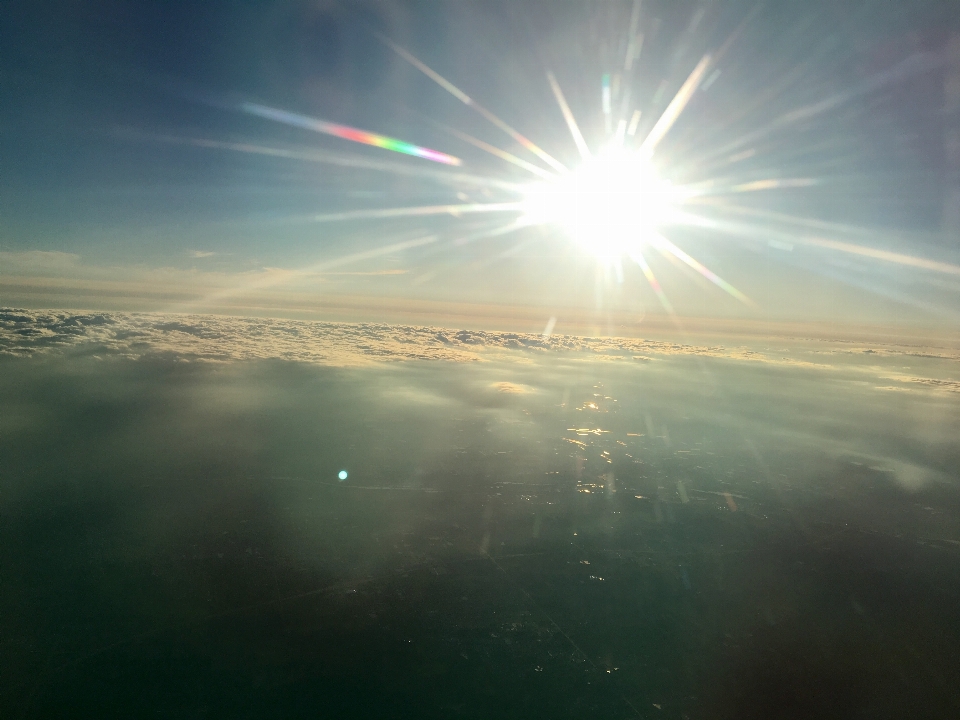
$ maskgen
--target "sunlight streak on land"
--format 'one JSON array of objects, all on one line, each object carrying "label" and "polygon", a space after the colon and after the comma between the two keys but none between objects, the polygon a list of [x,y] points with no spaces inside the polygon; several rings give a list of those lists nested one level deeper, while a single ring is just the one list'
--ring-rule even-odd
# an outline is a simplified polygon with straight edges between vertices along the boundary
[{"label": "sunlight streak on land", "polygon": [[505,122],[485,108],[403,48],[382,35],[377,35],[380,39],[405,60],[415,67],[466,105],[474,109],[493,124],[508,134],[525,148],[539,157],[558,172],[566,171],[565,166]]},{"label": "sunlight streak on land", "polygon": [[580,130],[573,114],[569,106],[555,77],[552,72],[547,72],[547,78],[571,134],[580,154],[582,159],[588,159],[591,155],[590,151]]}]

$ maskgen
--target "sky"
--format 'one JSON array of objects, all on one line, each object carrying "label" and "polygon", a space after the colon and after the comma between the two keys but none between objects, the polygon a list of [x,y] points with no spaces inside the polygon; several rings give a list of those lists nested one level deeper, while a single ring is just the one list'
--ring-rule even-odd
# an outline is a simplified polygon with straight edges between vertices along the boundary
[{"label": "sky", "polygon": [[[0,304],[14,307],[227,314],[370,322],[406,322],[456,327],[632,335],[670,319],[710,318],[747,325],[775,322],[914,327],[949,336],[960,321],[960,119],[960,21],[947,2],[780,2],[509,3],[315,2],[227,3],[12,2],[5,6],[0,45]],[[537,222],[530,221],[529,193],[545,178],[574,177],[585,164],[547,75],[552,74],[592,158],[612,145],[638,151],[685,87],[691,91],[649,160],[658,177],[683,193],[683,203],[630,196],[591,215],[587,240],[562,219],[564,200]],[[344,125],[442,153],[431,159],[344,139]],[[646,231],[599,254],[596,241],[610,218]]]}]

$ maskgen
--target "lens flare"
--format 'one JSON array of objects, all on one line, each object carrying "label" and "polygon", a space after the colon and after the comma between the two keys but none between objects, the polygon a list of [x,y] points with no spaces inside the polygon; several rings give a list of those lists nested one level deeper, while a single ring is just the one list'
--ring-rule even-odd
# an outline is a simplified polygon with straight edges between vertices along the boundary
[{"label": "lens flare", "polygon": [[527,221],[532,224],[546,224],[558,227],[580,245],[602,260],[611,263],[632,252],[633,248],[650,242],[662,226],[671,223],[683,198],[681,191],[659,177],[653,165],[640,153],[619,147],[609,147],[594,156],[587,158],[576,168],[552,181],[531,185],[525,194],[524,207]]},{"label": "lens flare", "polygon": [[358,143],[418,157],[443,164],[459,166],[463,163],[459,158],[431,149],[414,145],[401,140],[334,123],[249,102],[245,102],[240,105],[240,109],[249,114]]}]

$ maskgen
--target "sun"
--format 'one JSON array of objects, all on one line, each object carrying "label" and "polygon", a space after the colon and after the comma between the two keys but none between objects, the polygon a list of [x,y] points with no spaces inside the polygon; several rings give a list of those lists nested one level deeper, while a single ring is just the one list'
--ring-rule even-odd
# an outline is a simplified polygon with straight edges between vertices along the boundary
[{"label": "sun", "polygon": [[659,175],[651,162],[639,152],[621,147],[610,146],[584,159],[580,165],[554,179],[530,185],[524,193],[523,207],[526,221],[533,224],[554,226],[600,260],[611,264],[643,245],[654,242],[660,228],[674,219],[682,202],[682,193]]},{"label": "sun", "polygon": [[[731,296],[750,306],[749,298],[668,239],[670,228],[683,225],[698,226],[707,221],[695,211],[713,183],[673,184],[666,178],[680,170],[658,148],[717,61],[712,54],[704,55],[652,126],[640,128],[641,110],[637,107],[629,120],[612,116],[613,89],[604,75],[603,108],[607,117],[605,143],[597,153],[584,137],[552,71],[546,77],[582,160],[576,166],[568,167],[402,47],[382,36],[383,43],[453,96],[512,138],[509,151],[454,128],[446,129],[461,140],[539,178],[526,184],[468,173],[439,173],[431,169],[369,164],[364,157],[317,160],[448,182],[456,188],[460,203],[361,209],[312,215],[312,222],[329,222],[485,214],[510,216],[503,224],[477,224],[475,232],[456,238],[455,247],[477,239],[512,233],[534,225],[554,229],[615,274],[598,274],[598,283],[615,276],[618,283],[624,280],[622,259],[627,258],[638,266],[667,313],[674,312],[645,255],[649,247],[671,262],[684,264]],[[235,108],[258,117],[449,166],[461,166],[464,162],[455,156],[371,132],[250,102],[241,102]],[[437,241],[440,236],[432,235],[350,255],[323,264],[351,262]],[[205,146],[314,160],[315,156],[259,145],[197,141]],[[476,201],[463,190],[470,185],[489,198],[491,187],[504,192],[496,201]],[[767,180],[734,187],[733,191],[779,186],[779,180]],[[537,164],[513,153],[519,147],[539,159]],[[635,57],[628,51],[627,70]],[[317,272],[319,265],[303,272]]]}]

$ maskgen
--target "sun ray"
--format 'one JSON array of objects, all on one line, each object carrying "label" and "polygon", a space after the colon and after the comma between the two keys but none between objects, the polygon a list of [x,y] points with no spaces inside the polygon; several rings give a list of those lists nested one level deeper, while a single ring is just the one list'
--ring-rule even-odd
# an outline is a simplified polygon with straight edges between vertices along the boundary
[{"label": "sun ray", "polygon": [[[457,237],[441,246],[434,246],[433,250],[434,254],[450,246],[461,247],[469,243],[504,236],[528,226],[519,219],[514,219],[508,223],[487,229],[479,230],[463,236]],[[423,284],[446,272],[444,268],[449,266],[438,263],[434,264],[432,268],[413,281],[415,285]],[[496,262],[498,258],[492,257],[478,263],[472,267],[477,270],[488,267]]]},{"label": "sun ray", "polygon": [[474,146],[542,178],[548,180],[556,177],[556,175],[539,167],[527,162],[508,152],[456,129],[437,123],[441,127],[446,131],[464,141]]},{"label": "sun ray", "polygon": [[663,253],[669,253],[698,272],[705,278],[738,300],[751,307],[755,305],[753,301],[732,285],[714,273],[660,234],[653,234],[650,239],[653,245]]},{"label": "sun ray", "polygon": [[[205,307],[209,307],[217,302],[236,297],[248,292],[264,289],[306,278],[346,265],[406,250],[433,245],[441,239],[439,235],[431,234],[345,255],[292,270],[280,270],[259,275],[255,278],[231,287],[222,289],[192,301],[175,305],[168,310],[178,312],[188,312]],[[483,229],[454,238],[450,243],[459,246],[478,240],[504,235],[527,226],[519,217],[492,229]],[[447,213],[452,208],[465,206],[432,206],[420,208],[397,208],[381,210],[376,217],[418,216]],[[371,215],[361,215],[354,213],[342,213],[314,217],[320,221],[334,221],[348,219],[369,219]],[[351,215],[346,218],[333,216]],[[366,211],[374,214],[379,211]],[[402,215],[399,211],[408,211]]]},{"label": "sun ray", "polygon": [[419,146],[397,139],[295,113],[244,101],[239,108],[248,114],[358,143],[380,148],[425,159],[444,164],[458,166],[463,163],[460,159],[442,152]]},{"label": "sun ray", "polygon": [[259,290],[290,282],[297,279],[315,275],[324,271],[352,263],[374,258],[389,254],[436,243],[440,237],[436,235],[428,235],[408,240],[400,241],[368,250],[349,254],[327,261],[323,261],[297,270],[283,270],[262,274],[249,281],[211,293],[201,298],[185,303],[180,303],[168,310],[178,312],[188,312],[200,308],[209,307],[214,303],[238,296],[251,291]]},{"label": "sun ray", "polygon": [[627,125],[627,121],[624,119],[620,119],[618,123],[614,136],[614,144],[618,147],[622,146],[625,140]]},{"label": "sun ray", "polygon": [[960,275],[960,266],[952,264],[884,250],[865,246],[818,237],[801,238],[800,243],[881,260],[886,262],[954,275]]},{"label": "sun ray", "polygon": [[859,227],[808,219],[770,211],[763,211],[724,204],[722,209],[783,224],[774,230],[752,224],[697,217],[704,225],[715,229],[743,234],[751,232],[769,237],[773,235],[795,245],[808,245],[879,260],[890,263],[951,275],[960,275],[960,265],[892,251],[860,244],[807,233],[802,230],[790,228],[790,224],[822,233],[826,232],[848,236],[875,237],[876,233]]},{"label": "sun ray", "polygon": [[418,217],[438,215],[448,215],[457,216],[465,214],[508,212],[523,212],[523,203],[517,202],[508,203],[472,203],[440,205],[353,210],[335,213],[316,214],[310,219],[314,222],[337,222],[357,220],[380,219],[408,217]]},{"label": "sun ray", "polygon": [[406,176],[428,178],[450,185],[465,184],[483,187],[495,187],[508,191],[520,191],[523,186],[517,183],[455,171],[435,169],[430,166],[390,162],[359,155],[344,154],[321,150],[267,146],[250,143],[234,142],[169,135],[155,135],[124,131],[123,136],[175,144],[181,144],[204,148],[224,150],[317,163],[324,163],[345,167],[370,170]]},{"label": "sun ray", "polygon": [[311,274],[324,271],[345,265],[401,251],[433,244],[439,240],[439,235],[429,235],[422,237],[394,243],[369,250],[349,254],[332,260],[319,263],[308,268],[305,272]]},{"label": "sun ray", "polygon": [[671,315],[675,314],[672,306],[666,296],[662,288],[647,262],[639,247],[635,247],[631,249],[630,258],[639,265],[646,279],[666,311]]},{"label": "sun ray", "polygon": [[625,53],[624,66],[624,72],[630,72],[634,62],[639,56],[643,41],[643,36],[638,33],[641,8],[641,0],[634,0],[628,31],[627,48]]},{"label": "sun ray", "polygon": [[[262,274],[246,282],[214,292],[190,302],[177,304],[167,309],[172,312],[190,312],[199,308],[210,307],[216,302],[239,296],[252,291],[261,290],[317,275],[342,266],[387,255],[398,252],[435,245],[441,239],[439,235],[433,234],[395,242],[367,250],[352,253],[293,270],[283,270]],[[504,225],[489,229],[483,229],[457,237],[450,241],[451,245],[461,246],[470,242],[503,235],[525,227],[521,220],[517,219]]]},{"label": "sun ray", "polygon": [[[835,222],[819,220],[778,212],[742,206],[727,202],[708,202],[706,206],[729,212],[775,223],[780,223],[784,226],[797,226],[818,231],[838,234],[850,237],[875,238],[879,235],[877,229]],[[900,237],[900,233],[886,233],[893,237]],[[759,231],[766,232],[768,228],[758,228]],[[745,224],[737,227],[748,228]]]},{"label": "sun ray", "polygon": [[771,178],[744,183],[731,187],[729,191],[738,193],[764,191],[774,189],[811,187],[817,185],[817,181],[812,178],[780,178],[782,179]]},{"label": "sun ray", "polygon": [[717,52],[713,55],[715,64],[719,63],[720,61],[733,46],[756,16],[757,16],[764,6],[764,0],[758,0],[751,9],[744,17]]},{"label": "sun ray", "polygon": [[[726,156],[744,146],[754,143],[779,131],[785,131],[791,126],[806,122],[839,108],[853,100],[870,94],[891,83],[900,81],[935,70],[942,60],[936,52],[913,54],[889,69],[865,78],[856,86],[793,109],[721,146],[704,159],[720,156]],[[803,68],[798,68],[779,83],[741,111],[743,116],[770,101],[800,73]]]},{"label": "sun ray", "polygon": [[467,106],[471,107],[493,124],[505,132],[524,147],[559,172],[566,172],[566,167],[538,146],[444,78],[403,48],[384,36],[378,34],[379,39],[386,44],[405,60],[430,78]]},{"label": "sun ray", "polygon": [[529,227],[522,218],[516,218],[507,223],[488,230],[480,230],[461,237],[456,238],[452,241],[455,246],[462,246],[468,243],[500,236]]},{"label": "sun ray", "polygon": [[711,65],[711,55],[705,55],[691,73],[659,119],[640,145],[640,153],[646,157],[652,157],[657,146],[677,120],[697,89],[707,71]]},{"label": "sun ray", "polygon": [[612,110],[611,103],[611,94],[610,75],[605,73],[601,78],[601,98],[602,110],[604,117],[604,129],[606,135],[610,135],[612,131],[612,125],[611,114]]},{"label": "sun ray", "polygon": [[548,71],[547,78],[571,134],[580,154],[583,159],[588,159],[591,155],[590,151],[581,132],[574,116],[553,73]]}]

